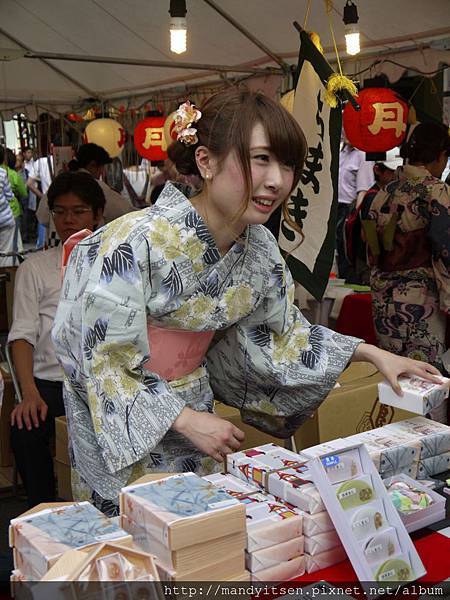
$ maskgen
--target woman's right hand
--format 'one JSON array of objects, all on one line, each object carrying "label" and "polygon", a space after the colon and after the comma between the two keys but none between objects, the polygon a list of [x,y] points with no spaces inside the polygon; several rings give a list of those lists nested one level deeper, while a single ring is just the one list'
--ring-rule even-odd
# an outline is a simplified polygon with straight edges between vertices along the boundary
[{"label": "woman's right hand", "polygon": [[24,423],[27,430],[31,430],[33,425],[36,429],[40,426],[40,421],[44,422],[46,418],[48,410],[48,406],[42,398],[37,389],[24,393],[22,402],[16,406],[11,415],[11,426],[17,425],[18,429],[23,429]]},{"label": "woman's right hand", "polygon": [[227,454],[238,451],[244,438],[244,433],[238,428],[231,423],[210,413],[196,411],[189,408],[185,407],[174,422],[172,427],[179,433],[183,435],[187,438],[200,450],[213,458],[218,462],[223,462]]}]

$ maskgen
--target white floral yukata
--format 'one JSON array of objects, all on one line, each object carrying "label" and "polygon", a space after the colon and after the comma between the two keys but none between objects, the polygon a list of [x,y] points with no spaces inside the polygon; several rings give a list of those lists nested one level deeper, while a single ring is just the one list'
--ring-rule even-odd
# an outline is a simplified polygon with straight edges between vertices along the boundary
[{"label": "white floral yukata", "polygon": [[[344,336],[320,326],[310,325],[293,303],[294,286],[275,239],[264,226],[251,225],[222,258],[206,225],[184,194],[172,184],[167,184],[154,207],[125,215],[89,236],[74,248],[67,267],[53,332],[56,352],[64,370],[64,391],[72,459],[74,496],[78,499],[88,499],[105,512],[113,515],[121,487],[149,471],[211,473],[221,466],[201,452],[188,440],[170,427],[186,405],[198,411],[213,412],[213,396],[239,409],[245,422],[287,438],[318,407],[346,366],[360,340]],[[148,320],[157,326],[195,331],[218,331],[201,366],[188,376],[169,382],[142,367],[151,355],[147,331]]]}]

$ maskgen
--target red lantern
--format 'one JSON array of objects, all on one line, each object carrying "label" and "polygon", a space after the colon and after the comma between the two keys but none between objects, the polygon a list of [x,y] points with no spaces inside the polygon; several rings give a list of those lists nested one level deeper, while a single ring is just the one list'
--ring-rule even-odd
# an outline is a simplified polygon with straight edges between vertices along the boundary
[{"label": "red lantern", "polygon": [[164,125],[167,117],[148,117],[138,123],[134,131],[134,145],[138,153],[143,157],[152,161],[159,161],[167,159],[167,143],[164,134]]},{"label": "red lantern", "polygon": [[369,153],[384,152],[400,145],[405,137],[408,113],[408,107],[405,101],[391,89],[385,88],[367,88],[360,91],[356,99],[361,108],[359,112],[355,110],[349,101],[345,107],[343,113],[343,125],[348,141],[356,148]]}]

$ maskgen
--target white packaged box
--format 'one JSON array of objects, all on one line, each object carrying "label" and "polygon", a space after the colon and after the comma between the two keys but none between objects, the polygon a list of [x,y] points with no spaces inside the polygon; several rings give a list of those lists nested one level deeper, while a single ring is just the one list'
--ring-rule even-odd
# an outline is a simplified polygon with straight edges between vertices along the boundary
[{"label": "white packaged box", "polygon": [[253,573],[269,568],[278,564],[298,557],[304,554],[304,536],[299,536],[291,540],[256,551],[246,553],[246,569]]},{"label": "white packaged box", "polygon": [[450,452],[445,452],[445,453],[431,457],[425,458],[420,461],[418,467],[417,479],[426,479],[445,472],[450,469]]},{"label": "white packaged box", "polygon": [[[360,582],[378,581],[382,583],[396,581],[412,581],[424,575],[426,571],[401,519],[387,494],[386,489],[364,445],[361,444],[318,457],[310,461],[309,466],[314,480]],[[344,482],[333,484],[330,480],[327,470],[345,460],[345,454],[353,456],[355,448],[359,453],[362,472]],[[370,516],[355,517],[357,511],[372,511],[374,519],[375,532],[362,539],[353,528],[355,518],[361,523],[370,523]],[[379,518],[375,519],[381,505],[383,513],[381,527],[377,528]]]},{"label": "white packaged box", "polygon": [[418,416],[384,426],[382,429],[395,436],[398,433],[406,433],[414,435],[420,439],[421,447],[420,460],[442,454],[446,452],[450,451],[450,426],[429,419],[421,416]]},{"label": "white packaged box", "polygon": [[305,553],[313,556],[320,553],[341,545],[340,539],[336,531],[334,530],[323,533],[317,534],[311,537],[305,537]]},{"label": "white packaged box", "polygon": [[300,556],[287,561],[281,562],[276,565],[251,574],[251,580],[254,582],[285,582],[301,576],[305,573],[305,556]]},{"label": "white packaged box", "polygon": [[342,545],[313,556],[305,554],[306,564],[306,573],[312,573],[339,563],[347,559],[347,556],[344,548]]},{"label": "white packaged box", "polygon": [[305,512],[303,515],[303,529],[304,535],[310,537],[317,534],[332,531],[335,529],[330,517],[326,511],[324,511],[314,514],[309,514]]},{"label": "white packaged box", "polygon": [[385,382],[378,383],[379,401],[380,403],[403,409],[422,415],[426,415],[433,409],[440,405],[449,396],[450,379],[442,377],[442,384],[436,384],[416,376],[411,377],[402,377],[398,379],[403,392],[403,396],[398,396],[393,390],[389,383]]}]

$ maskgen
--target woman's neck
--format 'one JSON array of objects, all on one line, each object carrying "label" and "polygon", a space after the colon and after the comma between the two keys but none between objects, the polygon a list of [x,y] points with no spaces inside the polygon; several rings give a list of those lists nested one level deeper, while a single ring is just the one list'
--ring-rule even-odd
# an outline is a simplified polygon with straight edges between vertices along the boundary
[{"label": "woman's neck", "polygon": [[203,191],[189,199],[191,203],[202,218],[212,236],[221,255],[224,256],[230,249],[245,229],[245,227],[237,224],[233,226],[227,222],[228,217],[222,213],[215,211],[212,206],[208,206],[208,200],[207,195]]}]

